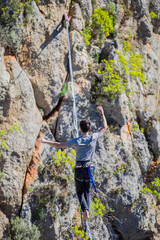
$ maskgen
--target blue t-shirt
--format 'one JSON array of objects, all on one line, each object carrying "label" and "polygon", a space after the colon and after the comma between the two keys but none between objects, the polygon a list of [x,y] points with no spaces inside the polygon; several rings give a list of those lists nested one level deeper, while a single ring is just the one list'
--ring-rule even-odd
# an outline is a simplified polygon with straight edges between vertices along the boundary
[{"label": "blue t-shirt", "polygon": [[92,161],[96,146],[97,141],[100,136],[100,132],[95,133],[91,134],[93,135],[81,136],[77,138],[74,138],[69,141],[66,142],[66,145],[69,147],[73,147],[75,149],[76,153],[76,161]]}]

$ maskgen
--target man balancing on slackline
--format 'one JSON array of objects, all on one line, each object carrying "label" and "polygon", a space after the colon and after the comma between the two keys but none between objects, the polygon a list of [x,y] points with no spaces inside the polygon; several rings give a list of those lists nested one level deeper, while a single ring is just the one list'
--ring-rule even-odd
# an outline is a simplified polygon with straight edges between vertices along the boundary
[{"label": "man balancing on slackline", "polygon": [[75,177],[75,182],[77,195],[81,206],[81,208],[84,213],[84,221],[88,220],[89,218],[90,193],[90,188],[91,184],[90,183],[91,181],[94,185],[90,170],[90,166],[93,158],[93,155],[95,151],[97,141],[99,137],[103,135],[107,128],[107,124],[106,119],[104,115],[104,111],[102,107],[98,105],[97,110],[101,117],[102,122],[102,126],[99,130],[99,131],[90,135],[89,136],[89,132],[91,125],[90,121],[85,119],[80,121],[80,125],[81,135],[80,137],[71,139],[71,140],[64,143],[62,142],[56,142],[48,141],[44,139],[37,139],[37,141],[41,143],[45,143],[57,148],[67,148],[72,147],[75,149],[76,153]]}]

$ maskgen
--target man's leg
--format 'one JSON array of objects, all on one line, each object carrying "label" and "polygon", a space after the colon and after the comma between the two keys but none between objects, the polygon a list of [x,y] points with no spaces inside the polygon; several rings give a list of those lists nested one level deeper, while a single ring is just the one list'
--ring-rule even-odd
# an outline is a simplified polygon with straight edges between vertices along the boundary
[{"label": "man's leg", "polygon": [[84,214],[85,216],[85,220],[88,220],[89,218],[89,212],[90,202],[90,198],[91,184],[89,182],[88,170],[86,170],[85,177],[84,192],[84,196],[88,207],[88,211],[87,209]]},{"label": "man's leg", "polygon": [[84,194],[85,188],[85,182],[83,176],[83,170],[81,169],[75,169],[75,182],[77,195],[81,206],[82,211],[89,210],[88,207],[88,205]]},{"label": "man's leg", "polygon": [[89,180],[85,180],[84,189],[85,189],[84,192],[85,199],[87,204],[89,210],[90,204],[90,199],[91,187],[91,183],[90,185]]}]

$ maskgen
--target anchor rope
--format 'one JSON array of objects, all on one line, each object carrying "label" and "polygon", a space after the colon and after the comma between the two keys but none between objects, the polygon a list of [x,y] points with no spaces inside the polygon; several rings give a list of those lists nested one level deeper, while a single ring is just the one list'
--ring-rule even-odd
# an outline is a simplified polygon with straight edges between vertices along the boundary
[{"label": "anchor rope", "polygon": [[76,106],[76,100],[75,95],[74,84],[73,73],[72,62],[71,49],[70,45],[69,32],[69,25],[68,16],[65,14],[66,25],[67,33],[68,50],[69,54],[69,64],[70,74],[72,86],[72,90],[73,104],[73,121],[76,132],[76,137],[78,137],[79,136],[78,127],[77,115]]},{"label": "anchor rope", "polygon": [[[76,132],[76,136],[78,137],[79,136],[78,127],[77,115],[76,104],[76,100],[74,86],[73,72],[72,63],[71,49],[70,45],[69,32],[69,23],[68,16],[65,14],[66,27],[67,31],[67,40],[68,44],[69,60],[69,64],[70,74],[72,86],[72,90],[73,104],[73,121]],[[93,238],[90,230],[89,223],[88,221],[85,222],[86,226],[86,229],[88,232],[90,240],[94,240],[94,238]],[[81,220],[83,226],[82,214],[82,210],[81,212]],[[93,179],[90,179],[91,183],[93,183],[94,186],[94,184]],[[97,191],[96,189],[95,191]],[[91,173],[90,174],[91,176]]]}]

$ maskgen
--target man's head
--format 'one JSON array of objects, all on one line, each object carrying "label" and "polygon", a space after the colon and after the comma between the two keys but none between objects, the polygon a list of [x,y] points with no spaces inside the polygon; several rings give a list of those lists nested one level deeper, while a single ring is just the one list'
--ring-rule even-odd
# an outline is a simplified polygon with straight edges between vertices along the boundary
[{"label": "man's head", "polygon": [[80,124],[80,128],[83,133],[85,133],[89,131],[91,126],[91,124],[89,120],[88,120],[85,119],[81,120]]}]

